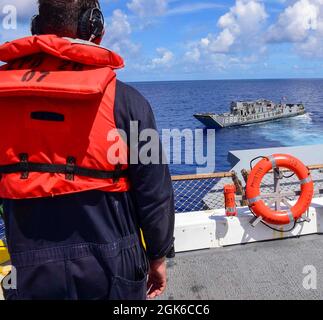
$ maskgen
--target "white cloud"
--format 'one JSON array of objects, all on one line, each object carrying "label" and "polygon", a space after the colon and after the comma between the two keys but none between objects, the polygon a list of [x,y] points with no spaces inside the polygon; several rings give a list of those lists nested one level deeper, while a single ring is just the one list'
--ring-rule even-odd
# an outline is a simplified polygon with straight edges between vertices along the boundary
[{"label": "white cloud", "polygon": [[153,68],[161,66],[166,66],[166,67],[170,66],[170,65],[174,58],[174,54],[171,51],[164,48],[157,48],[156,50],[159,56],[159,57],[152,59],[151,67]]},{"label": "white cloud", "polygon": [[295,44],[295,49],[297,53],[311,57],[323,57],[323,0],[296,0],[282,12],[279,17],[277,22],[269,28],[267,39],[270,42],[287,42]]},{"label": "white cloud", "polygon": [[114,50],[120,54],[127,56],[130,54],[136,54],[139,50],[139,46],[131,41],[131,37],[132,31],[131,24],[129,23],[128,16],[119,9],[116,9],[113,13],[107,26],[107,31],[105,39],[106,39],[106,43],[110,49]]},{"label": "white cloud", "polygon": [[300,42],[306,39],[309,34],[309,32],[318,30],[320,23],[322,23],[320,20],[322,12],[323,6],[323,1],[319,0],[299,0],[292,5],[286,8],[280,15],[276,24],[272,25],[269,29],[268,36],[268,41],[279,42]]},{"label": "white cloud", "polygon": [[128,16],[125,14],[119,9],[118,9],[113,12],[112,18],[111,16],[111,21],[108,25],[108,36],[111,42],[115,42],[120,39],[120,38],[127,37],[132,33],[132,29],[130,24],[128,20]]},{"label": "white cloud", "polygon": [[319,58],[323,58],[323,34],[321,33],[322,34],[318,35],[309,36],[305,42],[295,46],[296,52],[308,57],[312,58],[313,57]]},{"label": "white cloud", "polygon": [[[217,25],[220,30],[217,34],[211,33],[205,37],[194,43],[189,45],[189,49],[185,55],[185,59],[196,63],[201,57],[210,61],[214,60],[216,55],[223,55],[231,53],[245,52],[248,56],[249,51],[259,52],[263,50],[264,43],[262,37],[266,21],[268,16],[265,9],[263,2],[259,0],[236,0],[235,5],[225,14],[218,20]],[[221,58],[223,61],[223,56]]]},{"label": "white cloud", "polygon": [[230,30],[226,28],[216,36],[210,34],[205,38],[200,39],[200,44],[201,48],[205,49],[213,53],[227,53],[235,42],[235,36]]},{"label": "white cloud", "polygon": [[130,68],[134,70],[138,71],[144,74],[148,74],[147,73],[156,75],[159,74],[161,69],[165,70],[168,69],[174,65],[175,60],[175,56],[173,52],[168,49],[164,48],[158,48],[156,49],[157,57],[150,59],[143,59],[139,60],[131,65]]},{"label": "white cloud", "polygon": [[168,0],[131,0],[131,2],[127,3],[127,7],[137,15],[141,17],[158,16],[160,16],[166,13],[168,6]]},{"label": "white cloud", "polygon": [[199,49],[200,48],[194,47],[185,53],[185,59],[186,61],[195,62],[199,62],[199,61],[201,57],[201,53]]}]

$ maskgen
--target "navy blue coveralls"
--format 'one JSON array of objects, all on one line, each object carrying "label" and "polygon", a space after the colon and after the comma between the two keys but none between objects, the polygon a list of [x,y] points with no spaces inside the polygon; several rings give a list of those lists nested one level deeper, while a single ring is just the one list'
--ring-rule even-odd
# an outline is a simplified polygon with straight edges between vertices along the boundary
[{"label": "navy blue coveralls", "polygon": [[[146,299],[147,288],[146,283],[150,260],[158,259],[167,255],[173,245],[174,219],[174,199],[170,173],[167,165],[139,165],[130,165],[129,172],[131,191],[124,193],[106,193],[99,191],[92,191],[52,198],[21,200],[3,200],[7,242],[13,265],[17,271],[17,289],[4,290],[5,298],[9,300],[22,299],[130,299],[137,300]],[[135,89],[118,81],[116,90],[115,117],[117,128],[125,130],[129,138],[131,120],[139,121],[139,131],[149,128],[156,129],[153,113],[149,104]],[[140,241],[140,227],[143,231],[147,248],[146,253]]]}]

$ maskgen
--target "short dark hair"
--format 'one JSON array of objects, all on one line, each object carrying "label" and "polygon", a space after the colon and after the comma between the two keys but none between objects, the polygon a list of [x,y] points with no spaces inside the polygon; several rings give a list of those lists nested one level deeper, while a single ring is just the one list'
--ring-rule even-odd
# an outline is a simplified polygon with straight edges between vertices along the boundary
[{"label": "short dark hair", "polygon": [[81,16],[86,10],[94,7],[98,4],[98,0],[39,0],[39,14],[40,32],[43,34],[55,34],[61,37],[77,37],[79,20]]}]

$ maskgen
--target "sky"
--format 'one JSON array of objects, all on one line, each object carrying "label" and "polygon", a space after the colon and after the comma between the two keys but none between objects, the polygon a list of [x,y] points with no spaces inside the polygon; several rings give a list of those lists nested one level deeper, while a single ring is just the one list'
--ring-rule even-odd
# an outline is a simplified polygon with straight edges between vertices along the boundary
[{"label": "sky", "polygon": [[[100,0],[106,22],[106,34],[102,44],[124,57],[126,64],[125,70],[119,71],[119,79],[126,81],[208,80],[215,79],[323,78],[323,0],[200,0]],[[28,35],[30,17],[37,12],[37,0],[0,0],[0,42],[8,41]],[[8,5],[13,5],[17,10],[18,21],[17,28],[8,30],[6,24]]]}]

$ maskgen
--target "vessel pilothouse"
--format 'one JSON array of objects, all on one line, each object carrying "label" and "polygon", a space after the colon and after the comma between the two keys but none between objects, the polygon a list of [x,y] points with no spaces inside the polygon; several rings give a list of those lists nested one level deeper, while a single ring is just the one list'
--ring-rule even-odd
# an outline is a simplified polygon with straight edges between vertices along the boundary
[{"label": "vessel pilothouse", "polygon": [[217,128],[221,128],[237,126],[262,122],[297,116],[302,115],[306,113],[305,106],[301,103],[293,104],[281,102],[277,104],[272,101],[264,99],[253,101],[239,101],[231,103],[231,109],[229,113],[218,114],[212,113],[196,114],[193,116],[207,127]]}]

